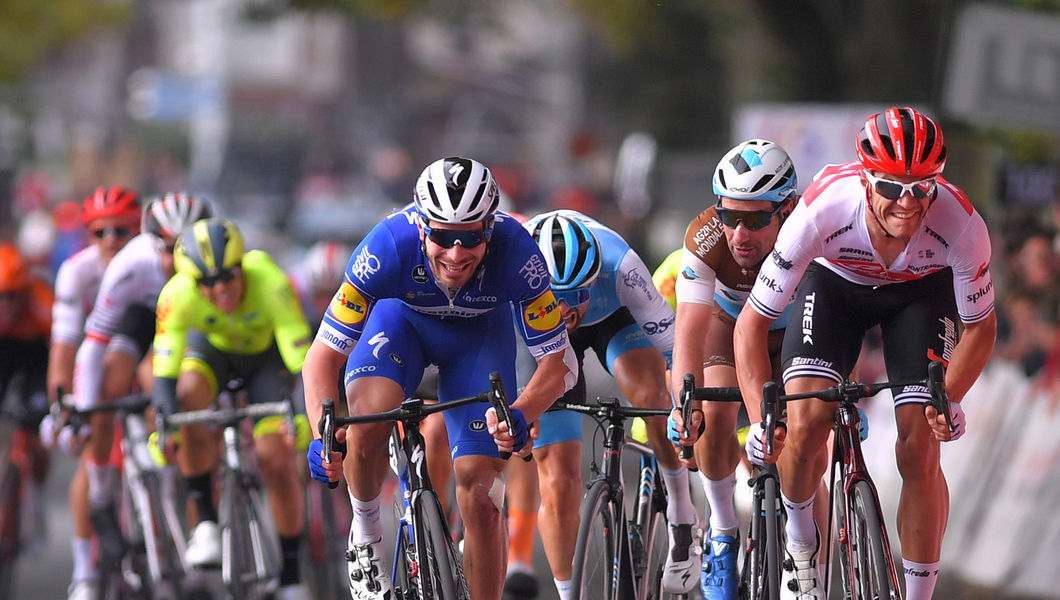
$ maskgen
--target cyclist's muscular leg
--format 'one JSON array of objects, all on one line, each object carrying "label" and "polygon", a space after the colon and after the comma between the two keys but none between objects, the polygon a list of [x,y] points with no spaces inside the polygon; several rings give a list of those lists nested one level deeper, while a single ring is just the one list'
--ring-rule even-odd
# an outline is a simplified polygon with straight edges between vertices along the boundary
[{"label": "cyclist's muscular leg", "polygon": [[[216,434],[208,430],[205,425],[193,425],[180,428],[182,440],[178,453],[178,465],[183,476],[188,479],[211,473],[218,466],[219,454]],[[216,396],[210,383],[202,373],[192,370],[185,370],[180,373],[177,386],[179,411],[201,410],[209,407]]]},{"label": "cyclist's muscular leg", "polygon": [[[629,349],[615,358],[610,367],[618,387],[633,406],[643,408],[670,408],[672,404],[666,384],[666,367],[665,360],[660,352],[652,346]],[[649,442],[655,452],[659,464],[668,469],[677,469],[680,465],[676,450],[666,437],[666,417],[645,419]]]},{"label": "cyclist's muscular leg", "polygon": [[538,526],[545,552],[555,579],[559,581],[570,581],[572,574],[572,566],[579,523],[579,508],[583,491],[581,473],[582,444],[580,440],[569,440],[534,449],[538,472],[541,500],[538,516]]},{"label": "cyclist's muscular leg", "polygon": [[[730,477],[734,472],[740,460],[742,450],[739,446],[736,429],[740,406],[736,403],[704,402],[702,407],[704,422],[704,434],[698,438],[695,448],[696,462],[702,474],[711,480],[717,481]],[[735,368],[724,365],[717,365],[704,369],[703,387],[721,387],[738,385]]]},{"label": "cyclist's muscular leg", "polygon": [[448,506],[448,495],[447,491],[452,477],[452,464],[449,453],[449,446],[444,417],[440,413],[427,417],[421,424],[421,433],[424,437],[427,453],[428,474],[433,486],[436,490],[444,509],[447,513],[455,507]]},{"label": "cyclist's muscular leg", "polygon": [[457,487],[457,500],[465,523],[464,565],[468,583],[468,590],[472,598],[501,598],[506,571],[508,542],[507,527],[502,512],[504,497],[503,472],[506,462],[496,458],[473,455],[457,456],[453,464]]},{"label": "cyclist's muscular leg", "polygon": [[[814,398],[788,403],[787,433],[784,448],[777,463],[780,474],[781,487],[785,497],[793,501],[802,502],[814,496],[820,480],[828,466],[827,442],[831,429],[834,406]],[[785,388],[788,393],[798,393],[822,389],[834,383],[820,378],[795,378],[786,383]]]},{"label": "cyclist's muscular leg", "polygon": [[939,560],[943,536],[948,518],[949,496],[947,484],[940,465],[940,443],[932,435],[923,417],[921,404],[904,404],[895,408],[898,433],[896,445],[896,456],[898,468],[903,480],[897,518],[898,532],[904,558],[921,563],[933,563]]},{"label": "cyclist's muscular leg", "polygon": [[[344,473],[352,495],[359,500],[368,501],[379,496],[387,474],[388,462],[388,440],[392,427],[389,423],[352,425],[348,427],[346,441],[348,453],[344,463]],[[376,376],[354,379],[347,387],[348,409],[351,416],[387,411],[399,406],[404,396],[401,386],[393,380]]]},{"label": "cyclist's muscular leg", "polygon": [[300,474],[298,470],[298,457],[286,433],[272,433],[263,435],[255,440],[255,449],[262,478],[268,493],[268,498],[277,532],[282,537],[292,537],[300,535],[303,529],[305,496]]}]

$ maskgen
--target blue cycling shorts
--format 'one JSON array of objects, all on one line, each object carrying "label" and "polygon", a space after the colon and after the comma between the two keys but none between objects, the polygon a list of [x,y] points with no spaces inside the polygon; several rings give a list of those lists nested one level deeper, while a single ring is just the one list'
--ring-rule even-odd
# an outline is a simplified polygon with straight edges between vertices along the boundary
[{"label": "blue cycling shorts", "polygon": [[[476,317],[442,319],[417,312],[398,299],[382,299],[374,306],[359,340],[348,358],[344,381],[347,388],[354,379],[367,376],[385,377],[400,384],[406,397],[413,397],[428,364],[438,365],[438,398],[440,402],[472,396],[489,389],[489,373],[499,371],[512,403],[517,389],[515,371],[516,343],[511,311],[501,307]],[[492,436],[487,432],[484,414],[489,405],[481,402],[444,412],[452,458],[467,455],[499,456]]]}]

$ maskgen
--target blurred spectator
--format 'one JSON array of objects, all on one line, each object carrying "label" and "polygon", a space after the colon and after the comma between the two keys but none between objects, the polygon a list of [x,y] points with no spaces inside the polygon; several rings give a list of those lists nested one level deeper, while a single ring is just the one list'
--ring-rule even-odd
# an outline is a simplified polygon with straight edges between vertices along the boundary
[{"label": "blurred spectator", "polygon": [[1020,365],[1029,377],[1039,372],[1056,340],[1057,325],[1060,320],[1060,264],[1053,246],[1052,233],[1039,226],[1033,224],[1014,228],[1015,235],[1007,246],[1008,284],[1000,301],[998,339],[995,355]]}]

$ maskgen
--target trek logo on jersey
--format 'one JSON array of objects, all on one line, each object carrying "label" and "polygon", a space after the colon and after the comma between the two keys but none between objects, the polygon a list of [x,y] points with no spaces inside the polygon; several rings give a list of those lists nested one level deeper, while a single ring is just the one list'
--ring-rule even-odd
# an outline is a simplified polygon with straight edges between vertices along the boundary
[{"label": "trek logo on jersey", "polygon": [[947,241],[943,238],[936,232],[929,227],[925,227],[925,229],[928,234],[929,235],[940,243],[944,247],[948,249],[949,245]]},{"label": "trek logo on jersey", "polygon": [[853,221],[845,226],[835,231],[825,238],[824,243],[827,245],[836,238],[845,233],[853,229]]},{"label": "trek logo on jersey", "polygon": [[524,312],[524,321],[530,328],[536,331],[549,331],[556,327],[561,322],[561,314],[557,303],[550,289],[547,290],[530,304],[530,305]]},{"label": "trek logo on jersey", "polygon": [[362,283],[373,275],[378,272],[381,266],[379,259],[368,251],[367,246],[361,249],[351,268],[351,274],[359,279]]},{"label": "trek logo on jersey", "polygon": [[546,266],[540,255],[534,254],[529,259],[519,270],[520,275],[525,279],[532,289],[536,290],[549,283],[549,274]]},{"label": "trek logo on jersey", "polygon": [[813,345],[813,318],[815,303],[815,298],[816,292],[806,295],[805,299],[801,324],[803,337],[801,341],[805,344]]},{"label": "trek logo on jersey", "polygon": [[360,323],[364,320],[367,310],[367,302],[361,294],[351,283],[344,281],[335,296],[330,307],[333,316],[339,321],[348,325],[355,325]]}]

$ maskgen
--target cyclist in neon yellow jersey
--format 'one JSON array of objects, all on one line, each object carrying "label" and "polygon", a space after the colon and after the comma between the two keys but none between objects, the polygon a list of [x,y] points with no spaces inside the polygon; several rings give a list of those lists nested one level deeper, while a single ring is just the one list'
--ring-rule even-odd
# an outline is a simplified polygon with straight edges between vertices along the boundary
[{"label": "cyclist in neon yellow jersey", "polygon": [[672,308],[676,310],[677,299],[676,290],[676,281],[681,268],[682,249],[678,248],[668,255],[654,272],[652,276],[653,283],[658,291],[666,300]]},{"label": "cyclist in neon yellow jersey", "polygon": [[[312,335],[287,276],[264,251],[245,251],[242,236],[234,224],[222,218],[199,221],[178,240],[175,256],[176,275],[164,286],[158,301],[158,323],[154,344],[154,399],[157,409],[164,414],[206,408],[213,402],[222,386],[236,377],[244,382],[251,402],[281,401],[292,389],[294,375],[300,372]],[[303,487],[296,455],[287,437],[276,432],[255,436],[255,449],[282,549],[281,598],[308,598],[308,591],[300,580],[298,561],[304,514]],[[199,515],[184,557],[194,567],[220,563],[220,538],[210,479],[219,459],[215,436],[202,425],[182,427],[178,462]]]}]

